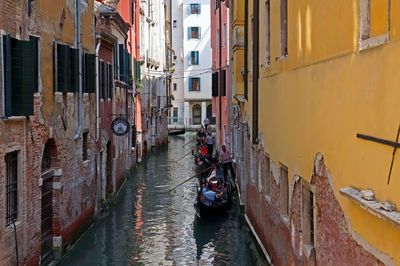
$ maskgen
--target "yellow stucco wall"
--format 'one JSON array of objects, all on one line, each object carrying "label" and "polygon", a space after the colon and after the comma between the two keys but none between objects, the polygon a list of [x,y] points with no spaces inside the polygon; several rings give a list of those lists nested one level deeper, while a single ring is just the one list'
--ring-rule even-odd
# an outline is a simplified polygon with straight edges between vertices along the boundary
[{"label": "yellow stucco wall", "polygon": [[[400,121],[400,76],[397,72],[400,64],[400,45],[399,41],[400,17],[400,1],[392,1],[390,42],[381,46],[358,52],[358,0],[339,0],[333,1],[323,0],[288,0],[288,36],[288,59],[280,61],[274,61],[280,54],[280,1],[271,1],[271,67],[260,69],[259,103],[259,128],[262,134],[266,152],[270,155],[272,160],[288,166],[290,178],[297,174],[310,182],[313,169],[313,159],[316,153],[321,152],[324,156],[331,178],[335,195],[349,220],[352,229],[370,244],[392,258],[396,264],[400,264],[400,228],[369,213],[340,194],[338,189],[349,186],[374,190],[379,201],[389,200],[400,207],[400,195],[398,191],[400,184],[400,154],[395,160],[390,186],[386,184],[393,148],[380,144],[370,142],[356,138],[358,132],[394,141]],[[371,37],[387,33],[387,1],[379,0],[372,0],[371,24]],[[260,65],[264,63],[264,1],[260,1]],[[251,77],[249,83],[249,102],[245,105],[251,127]],[[249,47],[251,47],[251,35],[249,35]]]},{"label": "yellow stucco wall", "polygon": [[[38,2],[36,20],[39,26],[37,35],[38,34],[40,38],[41,54],[41,79],[43,91],[43,102],[45,107],[42,111],[46,117],[51,116],[54,112],[53,108],[58,108],[54,104],[53,63],[53,47],[54,41],[70,45],[75,48],[75,39],[76,35],[75,30],[75,0],[67,0],[57,1],[57,5],[53,0],[42,0]],[[81,18],[82,28],[82,46],[85,51],[90,53],[94,53],[95,46],[94,33],[93,0],[89,0],[87,5],[82,6]]]}]

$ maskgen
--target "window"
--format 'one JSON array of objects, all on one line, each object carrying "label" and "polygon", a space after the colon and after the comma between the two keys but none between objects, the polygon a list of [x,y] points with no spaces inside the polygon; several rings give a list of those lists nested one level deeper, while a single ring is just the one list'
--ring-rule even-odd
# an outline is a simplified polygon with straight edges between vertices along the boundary
[{"label": "window", "polygon": [[173,83],[173,91],[177,91],[177,83]]},{"label": "window", "polygon": [[266,155],[265,154],[265,159],[262,171],[262,173],[264,177],[264,192],[266,195],[270,195],[271,193],[271,177],[270,162],[270,158]]},{"label": "window", "polygon": [[200,105],[197,104],[193,106],[193,125],[201,125],[201,109]]},{"label": "window", "polygon": [[189,91],[200,91],[200,78],[196,77],[192,78],[189,78]]},{"label": "window", "polygon": [[173,20],[173,28],[176,28],[177,26],[177,20]]},{"label": "window", "polygon": [[388,42],[389,38],[390,24],[390,0],[383,0],[379,1],[375,0],[359,0],[359,27],[360,37],[359,35],[360,43],[360,50],[365,49],[379,45]]},{"label": "window", "polygon": [[95,93],[96,91],[95,83],[96,75],[95,71],[96,65],[96,58],[95,54],[86,54],[85,52],[84,57],[84,63],[83,61],[84,67],[84,92],[91,93]]},{"label": "window", "polygon": [[281,0],[281,56],[283,57],[287,56],[288,52],[288,46],[287,48],[288,42],[288,27],[287,0]]},{"label": "window", "polygon": [[133,0],[131,1],[130,2],[130,21],[131,25],[134,25],[135,21],[135,4]]},{"label": "window", "polygon": [[17,220],[18,214],[18,183],[17,185],[18,179],[18,151],[14,151],[6,154],[5,158],[6,168],[6,226],[11,224]]},{"label": "window", "polygon": [[8,35],[4,35],[2,40],[3,46],[3,54],[2,71],[4,75],[4,95],[5,111],[4,115],[7,117],[12,116],[25,116],[33,114],[33,94],[38,91],[38,77],[39,73],[38,68],[38,38],[33,37],[27,41],[14,39]]},{"label": "window", "polygon": [[174,123],[178,123],[178,107],[174,107],[173,110],[172,115],[173,119],[172,122]]},{"label": "window", "polygon": [[217,10],[220,6],[220,1],[222,0],[215,0],[215,10]]},{"label": "window", "polygon": [[265,7],[264,26],[265,26],[264,36],[265,42],[264,40],[265,45],[265,49],[264,62],[265,67],[268,67],[270,64],[270,0],[266,0],[265,3]]},{"label": "window", "polygon": [[219,72],[216,72],[212,73],[212,97],[217,97],[219,94],[218,86],[218,82]]},{"label": "window", "polygon": [[197,51],[191,51],[189,58],[189,65],[199,65],[199,52]]},{"label": "window", "polygon": [[281,213],[284,215],[288,215],[289,213],[289,187],[288,174],[288,170],[286,166],[282,165],[281,164],[280,173],[280,199],[281,203],[280,205]]},{"label": "window", "polygon": [[106,84],[107,86],[106,79],[107,81],[106,72],[106,66],[105,62],[101,61],[99,63],[99,76],[98,74],[99,80],[99,94],[100,99],[105,99],[106,97]]},{"label": "window", "polygon": [[119,76],[119,80],[124,82],[128,84],[131,84],[132,80],[132,76],[131,65],[132,59],[127,49],[125,49],[124,44],[119,44],[118,47],[118,56]]},{"label": "window", "polygon": [[108,74],[107,78],[108,82],[108,98],[112,99],[113,95],[113,87],[114,83],[112,69],[112,65],[109,63],[107,63],[107,68]]},{"label": "window", "polygon": [[88,159],[88,132],[84,132],[83,134],[82,149],[82,155],[83,161],[89,160]]},{"label": "window", "polygon": [[201,37],[201,31],[200,27],[189,27],[188,30],[188,39],[200,39]]},{"label": "window", "polygon": [[302,198],[303,202],[302,207],[302,224],[303,242],[304,244],[313,246],[314,244],[314,231],[315,233],[314,224],[314,194],[309,188],[307,185],[303,184],[303,190],[302,188],[303,193]]},{"label": "window", "polygon": [[190,14],[200,14],[201,12],[201,5],[199,4],[190,4]]},{"label": "window", "polygon": [[209,120],[211,125],[215,125],[216,121],[215,122],[215,117],[213,117],[212,112],[212,105],[210,104],[207,106],[206,115]]}]

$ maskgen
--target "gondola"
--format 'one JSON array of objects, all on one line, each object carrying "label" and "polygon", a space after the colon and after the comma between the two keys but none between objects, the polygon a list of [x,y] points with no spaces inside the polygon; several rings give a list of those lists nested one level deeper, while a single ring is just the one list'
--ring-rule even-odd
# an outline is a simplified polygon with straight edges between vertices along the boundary
[{"label": "gondola", "polygon": [[182,135],[186,133],[185,128],[181,129],[179,129],[169,130],[168,135]]},{"label": "gondola", "polygon": [[[199,186],[197,186],[197,196],[194,205],[196,213],[199,218],[204,218],[223,214],[231,205],[232,201],[232,197],[233,185],[231,180],[224,181],[224,185],[226,186],[226,191],[220,199],[214,201],[211,205],[207,203],[205,198],[202,194],[202,189],[201,185],[203,180],[202,177],[199,181]],[[219,177],[216,176],[216,171],[212,171],[211,177],[206,178],[208,181],[213,183],[218,181]]]}]

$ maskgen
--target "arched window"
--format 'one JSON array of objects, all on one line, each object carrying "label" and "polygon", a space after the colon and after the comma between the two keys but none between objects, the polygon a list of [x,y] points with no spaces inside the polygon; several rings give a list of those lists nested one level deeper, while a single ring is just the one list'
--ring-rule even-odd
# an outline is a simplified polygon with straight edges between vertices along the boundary
[{"label": "arched window", "polygon": [[215,117],[212,116],[212,106],[211,104],[207,106],[207,112],[206,110],[207,117],[209,120],[211,125],[215,125]]},{"label": "arched window", "polygon": [[201,125],[201,109],[200,105],[197,104],[193,106],[193,115],[192,113],[193,119],[193,125]]}]

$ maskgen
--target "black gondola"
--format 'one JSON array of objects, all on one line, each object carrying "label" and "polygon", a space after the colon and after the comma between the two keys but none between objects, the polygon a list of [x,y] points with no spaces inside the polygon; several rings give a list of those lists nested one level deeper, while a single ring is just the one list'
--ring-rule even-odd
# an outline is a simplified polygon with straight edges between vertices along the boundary
[{"label": "black gondola", "polygon": [[204,178],[199,179],[200,186],[197,187],[197,196],[196,201],[194,205],[196,212],[197,216],[203,218],[201,217],[213,216],[224,213],[231,205],[232,201],[232,197],[233,185],[231,180],[222,181],[224,179],[221,177],[216,177],[215,172],[216,171],[212,171],[211,177],[206,178],[209,182],[213,183],[217,183],[219,178],[221,180],[225,187],[225,191],[220,198],[215,200],[210,204],[205,198],[202,193],[202,185]]},{"label": "black gondola", "polygon": [[177,129],[169,130],[168,134],[171,135],[182,135],[186,133],[185,128],[183,129]]}]

